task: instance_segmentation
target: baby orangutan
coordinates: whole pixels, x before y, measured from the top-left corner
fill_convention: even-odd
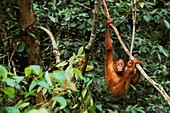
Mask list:
[[[112,21],[111,19],[107,19],[105,33],[106,31],[105,38],[105,48],[106,54],[105,69],[106,83],[112,94],[114,96],[119,98],[124,96],[126,93],[128,89],[130,83],[134,84],[132,85],[137,85],[137,82],[138,84],[140,78],[140,74],[139,70],[136,70],[136,72],[134,72],[135,68],[135,66],[137,63],[143,66],[143,62],[142,61],[135,58],[135,59],[128,61],[127,65],[127,69],[125,69],[126,65],[126,62],[122,59],[114,60],[113,49],[111,41],[110,34],[109,26]]]

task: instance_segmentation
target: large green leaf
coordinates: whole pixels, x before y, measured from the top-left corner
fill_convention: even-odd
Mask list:
[[[39,65],[31,65],[30,68],[33,72],[35,74],[40,76],[41,78],[42,74],[41,71],[42,71]]]
[[[7,87],[3,88],[0,90],[10,97],[13,98],[15,93],[15,89],[11,87]]]
[[[20,111],[17,106],[13,106],[15,107],[5,107],[6,112],[9,113],[20,113]]]
[[[45,74],[45,79],[50,86],[52,86],[52,84],[48,71],[46,71]]]
[[[25,76],[28,76],[32,74],[38,75],[38,77],[42,77],[42,70],[39,65],[30,65],[30,66],[25,68],[24,73],[25,71]]]
[[[11,78],[15,79],[16,83],[19,83],[24,80],[24,76],[15,76]]]
[[[32,73],[32,69],[31,71],[30,67],[26,67],[24,70],[25,74],[26,77],[30,75]]]
[[[8,78],[6,81],[7,85],[12,86],[10,87],[14,87],[16,84],[16,80]]]
[[[60,109],[66,108],[64,107],[67,106],[67,103],[65,98],[61,96],[56,96],[52,99],[60,103]]]
[[[54,71],[53,73],[50,73],[51,77],[55,79],[59,84],[62,84],[66,79],[65,72],[61,70],[56,70],[58,71]]]
[[[48,89],[49,89],[49,84],[42,80],[33,80],[30,85],[29,90],[29,92],[32,91],[33,88],[37,85],[42,86],[40,87],[44,87]]]
[[[39,108],[41,109],[33,109],[27,112],[30,113],[49,113],[47,109],[43,108]]]
[[[1,65],[0,66],[0,79],[7,79],[7,73],[8,73],[5,67]]]
[[[68,66],[66,70],[65,69],[65,74],[68,81],[71,81],[71,77],[72,78],[74,74],[73,75],[73,70],[72,66]]]
[[[42,87],[49,89],[49,84],[44,81],[38,81],[38,85],[40,85]]]
[[[31,92],[34,87],[38,84],[38,81],[37,80],[33,80],[30,85],[29,88],[29,92]]]

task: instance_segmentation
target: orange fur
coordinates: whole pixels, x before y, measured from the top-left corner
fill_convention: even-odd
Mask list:
[[[140,78],[140,73],[137,69],[136,72],[135,74],[134,71],[136,63],[143,65],[143,62],[135,58],[134,60],[130,60],[127,65],[128,69],[124,70],[125,68],[125,62],[121,62],[124,60],[122,59],[116,60],[116,61],[114,60],[113,49],[111,41],[110,34],[109,26],[112,21],[111,19],[107,19],[106,25],[105,44],[106,48],[105,46],[106,56],[105,67],[106,83],[106,84],[110,90],[113,95],[113,96],[118,97],[123,97],[126,93],[128,89],[130,83],[131,83],[135,85],[137,84]],[[118,72],[117,68],[119,63],[122,67],[122,71]]]

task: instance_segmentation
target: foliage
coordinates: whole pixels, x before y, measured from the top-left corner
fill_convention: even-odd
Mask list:
[[[76,68],[72,68],[71,64],[65,71],[59,70],[55,70],[52,72],[45,71],[47,72],[42,73],[42,69],[38,66],[34,65],[32,65],[26,68],[25,69],[25,76],[20,76],[12,74],[12,73],[8,74],[8,75],[7,79],[2,79],[1,84],[1,92],[5,94],[6,95],[1,95],[1,97],[3,104],[1,104],[2,110],[1,108],[1,112],[5,111],[8,112],[12,111],[13,112],[19,112],[19,110],[23,110],[25,112],[35,107],[30,106],[30,100],[32,101],[32,97],[36,97],[38,92],[42,92],[43,96],[47,96],[45,102],[41,103],[42,106],[45,106],[53,111],[57,112],[58,111],[62,109],[65,111],[65,110],[69,111],[66,107],[66,106],[74,110],[76,108],[77,108],[81,101],[84,103],[85,96],[86,96],[88,92],[88,88],[91,83],[91,80],[86,77],[86,78],[82,76],[80,70]],[[84,81],[84,86],[80,86],[86,89],[82,91],[82,97],[77,98],[76,96],[80,91],[82,89],[76,89],[80,87],[77,85],[81,82],[79,81]],[[5,107],[12,104],[13,106],[13,102],[17,102],[15,106],[9,107]],[[29,78],[33,78],[31,82],[30,84],[27,79],[31,79]],[[87,96],[89,97],[87,98],[93,101],[91,97]],[[71,99],[73,99],[74,100],[74,104],[72,103]],[[27,91],[27,87],[28,85],[28,89]],[[19,99],[23,98],[23,100]],[[29,105],[30,107],[28,108],[27,108]],[[32,112],[34,111],[29,111]]]
[[[82,76],[81,71],[81,67],[75,67],[76,63],[80,61],[84,58],[84,53],[83,46],[88,42],[91,30],[93,5],[94,0],[58,0],[33,0],[33,4],[36,20],[36,24],[46,27],[53,33],[61,53],[61,63],[55,66],[54,62],[55,60],[51,48],[51,42],[44,32],[40,31],[38,35],[30,34],[33,38],[40,40],[41,44],[40,46],[41,50],[40,56],[43,64],[41,67],[36,65],[25,66],[29,51],[29,49],[25,43],[19,39],[22,33],[21,30],[17,24],[17,7],[14,1],[7,0],[3,0],[0,4],[2,7],[0,13],[1,20],[0,49],[0,87],[0,112],[14,113],[27,112],[31,113],[38,112],[67,112],[78,112],[82,113],[91,112],[110,112],[108,113],[128,112],[137,113],[168,112],[169,107],[159,92],[142,77],[138,87],[131,86],[126,96],[121,99],[117,99],[112,96],[106,86],[104,74],[104,39],[105,17],[100,9],[97,32],[95,42],[90,52],[90,58],[88,63],[89,67],[86,73],[86,76]],[[144,61],[144,69],[150,77],[163,86],[170,97],[170,84],[168,75],[169,75],[170,68],[169,47],[168,47],[170,31],[170,16],[169,2],[161,1],[162,5],[160,6],[160,0],[149,1],[141,0],[137,2],[137,17],[135,41],[133,55],[138,58]],[[118,29],[127,47],[130,47],[132,28],[132,4],[131,0],[124,1],[118,0],[107,0],[108,8],[114,23]],[[113,40],[113,46],[117,57],[122,57],[128,60],[127,56],[123,50],[114,33],[110,32]],[[40,92],[45,100],[41,103],[36,103],[35,100],[39,92]],[[61,67],[61,69],[55,68],[57,67]],[[43,107],[40,109],[36,108]]]

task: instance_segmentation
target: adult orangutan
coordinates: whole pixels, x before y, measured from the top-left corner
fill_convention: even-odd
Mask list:
[[[115,60],[114,58],[113,51],[112,42],[111,42],[109,26],[112,21],[110,17],[108,20],[107,18],[105,32],[106,32],[105,37],[105,49],[106,53],[105,68],[106,83],[108,87],[113,95],[114,96],[119,98],[124,96],[126,93],[128,89],[130,83],[134,84],[132,85],[137,85],[137,82],[138,84],[140,78],[140,74],[139,70],[133,71],[135,70],[135,66],[138,62],[141,65],[143,65],[143,63],[142,61],[135,58],[135,59],[128,61],[127,65],[127,69],[125,69],[126,65],[126,63],[123,59],[119,59]]]

